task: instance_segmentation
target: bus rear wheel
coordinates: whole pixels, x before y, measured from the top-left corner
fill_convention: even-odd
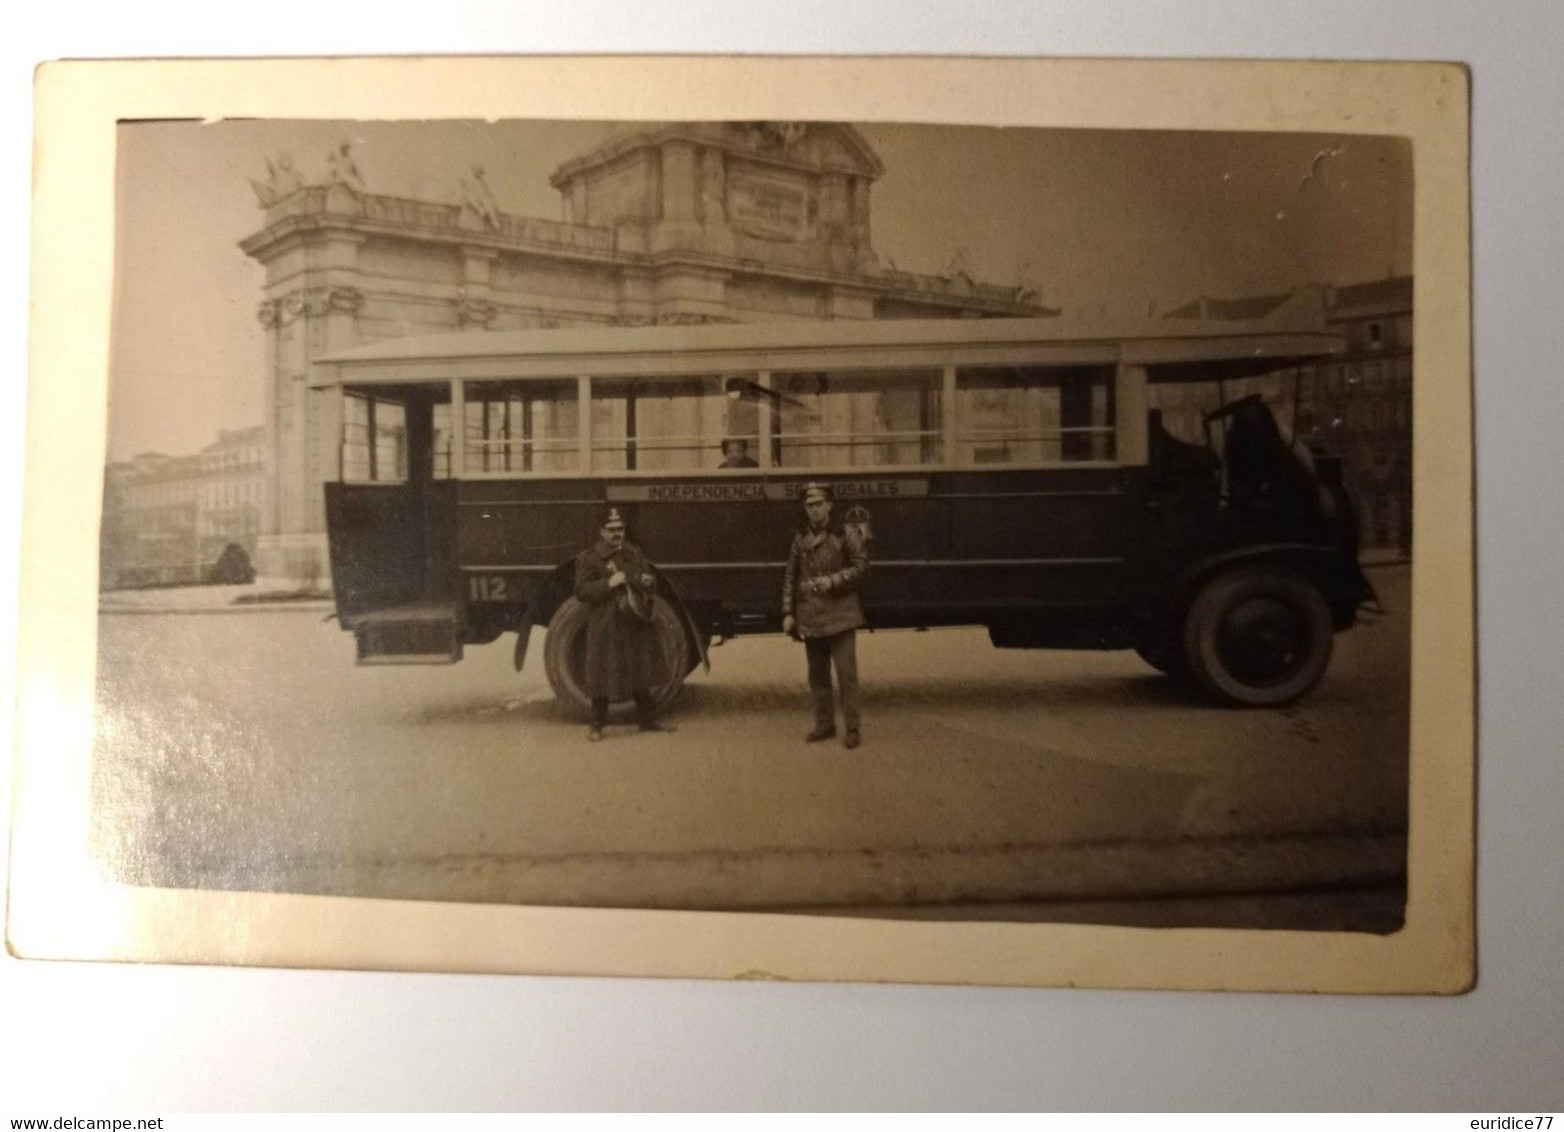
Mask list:
[[[1317,588],[1300,575],[1280,569],[1246,568],[1222,573],[1205,584],[1190,607],[1184,628],[1184,659],[1191,674],[1204,689],[1220,701],[1239,706],[1265,707],[1288,704],[1310,691],[1324,674],[1332,651],[1334,631],[1329,609]]]
[[[590,714],[590,698],[586,692],[584,670],[588,606],[571,596],[560,606],[548,624],[544,650],[545,671],[558,703],[573,718],[586,722]],[[678,696],[685,674],[690,670],[688,638],[677,611],[663,597],[654,595],[652,621],[660,646],[661,673],[654,678],[651,690],[655,711],[661,712]],[[609,718],[611,722],[627,722],[633,719],[635,708],[630,689],[624,688],[609,700]]]

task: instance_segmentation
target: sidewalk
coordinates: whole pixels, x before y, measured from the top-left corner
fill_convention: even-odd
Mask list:
[[[335,607],[329,599],[313,598],[278,600],[256,600],[265,595],[287,592],[284,587],[253,585],[193,586],[104,592],[99,595],[99,614],[176,613],[192,614],[278,612],[327,612]],[[240,598],[251,599],[241,603]]]

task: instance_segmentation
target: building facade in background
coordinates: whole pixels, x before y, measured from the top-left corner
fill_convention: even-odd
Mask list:
[[[219,439],[196,455],[174,457],[152,452],[106,467],[99,586],[104,589],[217,582],[235,583],[253,580],[253,562],[259,540],[261,515],[267,491],[262,427],[220,432]]]
[[[267,272],[258,317],[267,331],[265,458],[272,488],[262,509],[257,565],[264,576],[323,577],[326,571],[322,484],[338,477],[343,455],[339,424],[307,390],[310,362],[328,353],[393,337],[429,333],[590,325],[617,326],[796,319],[1051,316],[1030,290],[979,283],[960,271],[944,277],[885,269],[873,249],[871,195],[884,166],[857,130],[842,124],[761,123],[656,125],[625,134],[555,170],[550,182],[562,195],[564,222],[506,214],[499,209],[481,168],[455,172],[461,204],[376,195],[347,159],[333,164],[329,184],[260,187],[265,226],[240,244]]]
[[[1412,450],[1413,278],[1394,277],[1342,286],[1308,287],[1292,293],[1231,299],[1201,298],[1168,312],[1166,317],[1253,321],[1272,317],[1287,304],[1320,306],[1327,328],[1344,336],[1346,351],[1326,362],[1263,378],[1230,382],[1220,391],[1165,389],[1156,391],[1154,405],[1163,410],[1165,426],[1179,438],[1199,442],[1203,429],[1202,414],[1215,408],[1218,395],[1228,399],[1259,392],[1271,404],[1284,433],[1318,454],[1340,458],[1347,487],[1359,507],[1363,548],[1410,556],[1412,544]]]

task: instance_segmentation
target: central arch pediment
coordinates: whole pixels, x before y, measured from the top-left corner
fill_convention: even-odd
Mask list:
[[[568,193],[570,184],[581,176],[647,151],[660,151],[670,143],[683,142],[768,163],[814,172],[834,172],[874,180],[884,173],[883,163],[860,131],[847,123],[774,121],[683,123],[630,129],[588,153],[568,161],[556,169],[549,179],[556,189]]]

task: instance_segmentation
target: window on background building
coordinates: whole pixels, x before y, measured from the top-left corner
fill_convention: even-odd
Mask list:
[[[872,371],[797,372],[772,374],[772,387],[778,397],[774,463],[783,468],[872,467],[919,467],[939,463],[942,458],[940,391],[943,371],[928,369]]]
[[[579,426],[577,383],[572,380],[472,382],[465,386],[465,422],[466,468],[469,472],[551,473],[579,470],[578,434]],[[441,477],[449,476],[449,408],[437,405],[435,409],[435,475]]]
[[[1366,328],[1366,337],[1369,348],[1374,349],[1381,349],[1384,345],[1384,324],[1378,321],[1370,321]]]
[[[1112,367],[976,367],[958,369],[956,395],[957,464],[1042,464],[1078,461],[1111,461],[1115,455]]]
[[[692,377],[593,379],[592,384],[592,470],[602,472],[629,471],[686,471],[717,470],[725,465],[724,440],[742,441],[744,450],[732,467],[756,467],[759,451],[759,400],[766,395],[750,375],[705,375]]]

